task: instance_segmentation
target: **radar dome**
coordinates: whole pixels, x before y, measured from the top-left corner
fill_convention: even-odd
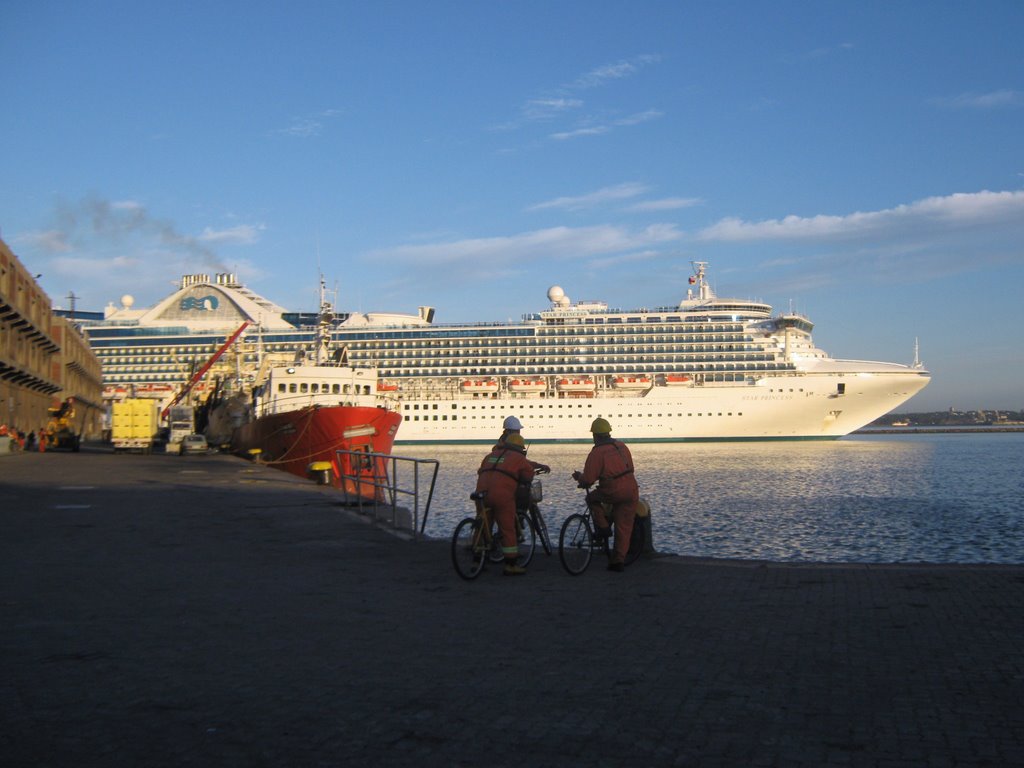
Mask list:
[[[133,305],[135,300],[132,295],[126,294],[121,297],[121,302],[122,306],[126,309],[130,309]]]
[[[547,293],[547,297],[553,304],[560,304],[561,300],[565,298],[565,292],[561,287],[556,285],[549,288]]]

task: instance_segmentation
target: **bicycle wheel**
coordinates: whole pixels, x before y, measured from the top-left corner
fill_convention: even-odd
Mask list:
[[[518,551],[518,558],[517,563],[519,566],[526,567],[532,559],[534,553],[536,542],[536,532],[533,526],[528,513],[525,509],[517,511]]]
[[[587,516],[575,512],[569,516],[562,526],[559,541],[559,556],[563,566],[571,575],[578,575],[584,572],[589,565],[593,552],[593,535]]]
[[[629,565],[634,562],[640,557],[644,550],[646,536],[645,534],[646,518],[635,517],[630,539],[630,545],[624,561],[625,565]]]
[[[483,569],[484,561],[484,553],[483,549],[486,545],[483,540],[482,531],[475,518],[467,517],[458,524],[453,535],[451,545],[451,556],[454,567],[460,577],[467,580],[475,579]]]

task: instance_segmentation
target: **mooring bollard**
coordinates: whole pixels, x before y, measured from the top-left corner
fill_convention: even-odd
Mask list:
[[[638,523],[642,523],[643,527],[644,541],[643,556],[652,556],[658,554],[653,542],[653,525],[651,508],[648,502],[644,499],[640,497],[637,507],[636,517]]]
[[[318,461],[310,464],[307,469],[308,476],[319,485],[329,485],[330,479],[332,464],[326,461]]]

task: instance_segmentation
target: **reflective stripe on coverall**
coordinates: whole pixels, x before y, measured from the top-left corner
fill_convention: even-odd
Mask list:
[[[516,507],[516,492],[520,483],[528,484],[532,481],[534,474],[533,466],[517,447],[499,444],[492,451],[483,461],[478,471],[477,491],[487,490],[485,505],[491,509],[493,516],[499,527],[502,539],[502,550],[506,561],[514,561],[518,555],[517,535],[515,523]]]

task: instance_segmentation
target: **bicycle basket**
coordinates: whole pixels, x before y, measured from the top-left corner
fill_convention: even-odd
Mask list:
[[[539,502],[543,500],[542,483],[540,480],[534,479],[530,489],[530,498],[532,502]]]

